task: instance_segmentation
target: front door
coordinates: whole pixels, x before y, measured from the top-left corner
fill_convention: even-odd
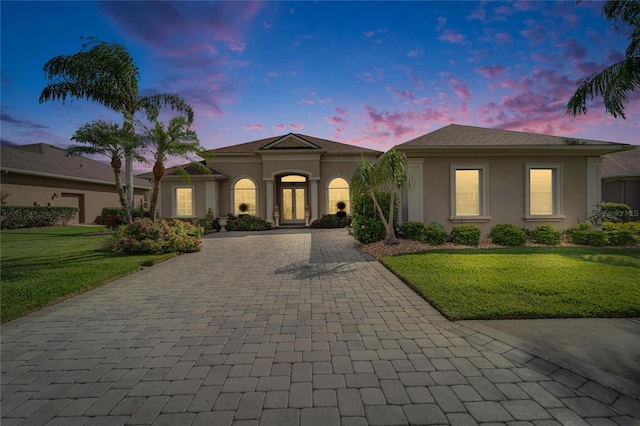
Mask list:
[[[306,199],[305,188],[297,187],[284,187],[282,190],[282,223],[301,223],[305,221],[304,212],[305,214],[305,201]]]

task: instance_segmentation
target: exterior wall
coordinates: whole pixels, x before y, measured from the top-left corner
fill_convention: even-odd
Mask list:
[[[258,190],[258,202],[257,215],[262,218],[266,218],[266,212],[265,183],[263,179],[263,168],[262,163],[258,157],[253,158],[237,159],[233,158],[228,160],[218,157],[214,157],[214,159],[206,162],[208,166],[226,175],[230,179],[219,182],[218,191],[218,212],[213,216],[223,216],[234,212],[231,203],[231,192],[234,184],[241,178],[249,178],[256,183]]]
[[[15,206],[30,206],[36,204],[43,205],[77,207],[83,210],[71,223],[94,223],[101,218],[102,208],[107,207],[119,207],[120,203],[115,185],[105,185],[67,180],[8,173],[2,175],[1,189],[3,200],[3,204]],[[135,205],[137,206],[141,203],[146,191],[138,188],[135,195]]]
[[[337,210],[336,206],[328,206],[327,195],[327,188],[330,181],[336,177],[340,177],[346,180],[350,186],[353,174],[356,168],[362,160],[362,157],[351,156],[347,157],[327,156],[321,160],[320,174],[321,178],[319,182],[319,205],[320,217],[324,214],[334,214]],[[371,161],[375,160],[375,156],[371,156],[366,160]]]
[[[470,223],[479,225],[485,237],[495,224],[507,223],[530,229],[536,226],[548,224],[560,229],[565,229],[586,220],[590,212],[587,211],[587,159],[583,157],[524,156],[520,157],[507,156],[439,157],[432,156],[424,158],[422,186],[423,216],[422,220],[426,223],[437,222],[450,231],[452,226],[463,223]],[[488,170],[488,221],[476,222],[464,219],[452,221],[451,202],[451,164],[488,164]],[[527,164],[562,164],[562,211],[563,219],[535,220],[525,220],[525,177]],[[409,213],[404,211],[404,220],[408,220]]]
[[[602,201],[622,203],[629,205],[632,210],[632,220],[640,220],[640,177],[631,178],[611,179],[603,179],[602,188]]]

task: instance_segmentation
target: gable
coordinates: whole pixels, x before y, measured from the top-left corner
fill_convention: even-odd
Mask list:
[[[292,134],[288,134],[260,148],[261,151],[270,150],[295,149],[321,149],[318,145],[312,143],[306,139],[298,135]]]

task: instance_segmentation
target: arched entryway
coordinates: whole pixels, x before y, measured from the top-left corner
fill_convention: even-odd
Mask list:
[[[278,199],[277,203],[280,211],[280,221],[282,225],[303,225],[305,222],[305,212],[308,208],[309,200],[307,177],[299,174],[286,174],[277,178],[278,194]]]

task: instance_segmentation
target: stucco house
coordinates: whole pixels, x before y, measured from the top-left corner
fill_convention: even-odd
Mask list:
[[[82,156],[67,156],[66,150],[47,144],[40,143],[35,144],[12,146],[1,146],[0,157],[0,184],[1,200],[3,205],[20,206],[44,205],[77,207],[80,211],[71,223],[93,223],[100,218],[103,207],[120,207],[113,171],[110,165]],[[138,178],[134,178],[134,189],[136,206],[142,202],[150,188],[149,182]]]
[[[497,223],[509,223],[528,228],[548,223],[562,230],[587,220],[595,205],[601,201],[601,155],[631,149],[629,145],[602,141],[584,140],[453,124],[394,147],[407,155],[413,182],[410,191],[403,196],[400,215],[402,221],[438,222],[448,230],[454,225],[468,223],[480,225],[484,236]],[[382,152],[299,134],[288,134],[212,150],[213,158],[202,162],[211,169],[210,175],[191,169],[191,181],[186,184],[172,168],[162,181],[159,212],[162,217],[199,218],[210,212],[214,217],[240,213],[240,204],[247,204],[248,212],[273,223],[275,214],[279,212],[281,225],[299,225],[305,223],[305,211],[311,220],[336,211],[336,203],[343,200],[350,212],[349,188],[353,171],[362,158],[373,162]]]
[[[587,220],[596,205],[602,200],[601,185],[601,155],[631,149],[629,145],[602,141],[577,139],[452,124],[394,147],[406,154],[413,177],[413,185],[405,198],[402,215],[403,220],[441,223],[447,230],[458,224],[475,224],[481,227],[483,235],[487,235],[493,226],[500,223],[507,223],[530,229],[539,225],[551,225],[559,229],[565,229]]]
[[[601,170],[602,176],[602,201],[611,202],[623,203],[629,205],[634,213],[631,220],[640,220],[637,215],[640,210],[640,147],[636,147],[635,149],[631,150],[613,153],[603,156],[602,166]]]
[[[211,175],[190,169],[190,182],[184,182],[174,169],[170,169],[161,182],[159,213],[161,217],[197,218],[204,217],[209,211],[215,217],[241,213],[240,206],[245,203],[249,214],[255,215],[275,224],[275,214],[279,214],[281,225],[305,225],[305,212],[311,222],[324,214],[335,213],[337,201],[345,201],[349,213],[349,182],[357,164],[364,158],[370,161],[375,160],[382,152],[300,134],[290,134],[268,138],[212,150],[212,158],[203,163],[211,169]],[[147,178],[152,177],[148,174],[143,176]]]

